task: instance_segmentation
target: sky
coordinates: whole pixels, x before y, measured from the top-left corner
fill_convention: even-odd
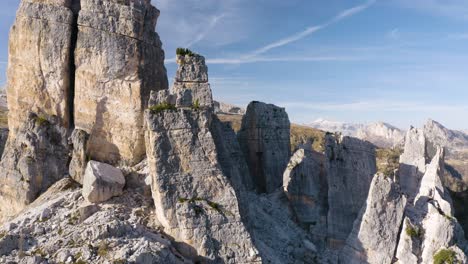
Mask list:
[[[430,117],[453,129],[468,129],[468,1],[460,0],[287,0],[151,0],[161,13],[156,30],[160,35],[166,55],[166,65],[171,83],[177,66],[174,60],[176,47],[186,47],[206,57],[209,70],[210,81],[215,99],[245,107],[250,101],[257,100],[285,107],[292,122],[306,124],[320,118],[338,121],[361,123],[384,121],[399,127],[420,126]],[[0,5],[0,85],[5,84],[8,50],[8,32],[14,20],[19,0],[1,0]]]

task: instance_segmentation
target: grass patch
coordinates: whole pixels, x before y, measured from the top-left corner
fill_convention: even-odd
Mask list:
[[[155,105],[148,108],[151,112],[155,113],[159,113],[165,111],[174,111],[178,109],[174,105],[167,103],[161,103],[156,105]]]
[[[49,122],[45,116],[38,116],[35,118],[35,122],[37,126],[40,126],[47,125]]]
[[[395,170],[399,169],[399,159],[401,155],[403,152],[403,150],[399,148],[394,148],[390,149],[377,149],[376,151],[377,167],[378,173],[381,173],[388,177],[392,177],[394,174]]]
[[[101,241],[98,248],[97,252],[98,256],[102,257],[106,257],[108,255],[109,251],[109,247],[107,242],[103,241]]]
[[[441,250],[440,250],[433,256],[434,264],[454,264],[458,262],[456,254],[453,250],[447,249],[443,249]]]
[[[196,99],[194,103],[192,105],[192,109],[195,110],[199,110],[200,108],[200,103],[198,99]]]
[[[418,239],[422,237],[424,233],[423,229],[421,227],[408,225],[405,231],[407,235],[411,237],[412,238],[416,238]]]

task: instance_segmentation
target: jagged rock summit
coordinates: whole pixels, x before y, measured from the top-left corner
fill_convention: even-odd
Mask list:
[[[169,90],[160,40],[154,30],[159,13],[149,0],[23,0],[11,31],[8,79],[9,130],[0,129],[0,153],[7,140],[0,163],[0,263],[7,263],[249,263],[294,264],[317,263],[430,263],[446,256],[466,264],[467,245],[462,228],[456,218],[459,207],[453,205],[450,192],[444,188],[444,155],[453,151],[443,149],[444,145],[463,138],[431,121],[423,130],[411,128],[407,134],[399,171],[391,175],[376,174],[376,147],[367,141],[339,134],[323,133],[320,153],[311,149],[312,142],[291,145],[291,126],[286,109],[258,101],[251,102],[244,114],[240,131],[236,134],[230,124],[221,122],[216,114],[220,107],[213,100],[205,57],[185,49],[177,49],[178,66],[173,85]],[[385,123],[374,128],[386,139],[394,136]]]

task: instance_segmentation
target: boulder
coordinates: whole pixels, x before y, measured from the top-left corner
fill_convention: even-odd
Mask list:
[[[93,158],[113,165],[117,164],[134,165],[140,162],[145,156],[143,113],[147,107],[150,91],[167,89],[168,85],[164,60],[164,54],[158,34],[154,32],[159,11],[148,1],[127,0],[123,1],[111,0],[81,0],[81,8],[78,19],[78,31],[74,63],[76,67],[75,76],[74,115],[76,127],[85,131],[90,134],[89,145],[89,153]]]
[[[328,178],[328,239],[330,248],[335,249],[340,249],[353,229],[353,225],[366,201],[372,180],[377,171],[376,164],[376,155],[375,148],[371,143],[354,138],[345,136],[328,134],[325,139],[326,149],[326,159]]]
[[[94,203],[98,203],[106,201],[115,196],[119,196],[123,193],[123,189],[125,185],[125,179],[121,171],[113,166],[95,161],[89,161],[83,178],[83,189],[82,193],[84,198],[88,201]]]
[[[69,139],[69,144],[71,145],[72,153],[72,157],[69,166],[69,176],[79,183],[83,185],[83,178],[86,167],[89,157],[87,153],[89,136],[84,130],[75,129]]]
[[[57,118],[39,116],[30,112],[27,122],[22,127],[18,129],[14,135],[10,134],[6,146],[0,165],[0,218],[3,217],[11,216],[22,210],[25,206],[35,200],[38,196],[49,188],[55,182],[67,176],[68,172],[69,148],[67,140],[67,131],[60,124]]]
[[[353,229],[347,240],[340,257],[342,263],[356,264],[365,263],[374,263],[391,264],[397,246],[400,229],[403,221],[406,202],[406,197],[401,193],[400,188],[393,180],[381,174],[377,174],[373,179],[365,205],[362,209],[359,218],[355,221]]]
[[[310,148],[311,144],[308,144],[309,148],[301,148],[296,151],[292,157],[283,175],[283,189],[292,207],[298,222],[307,230],[314,235],[316,244],[325,244],[326,236],[328,203],[327,198],[328,186],[323,154],[315,152]]]
[[[287,114],[284,108],[281,108],[274,105],[254,101],[249,104],[245,115],[243,116],[241,129],[238,134],[239,143],[249,166],[255,187],[259,193],[270,193],[276,190],[282,186],[282,177],[290,158],[290,122]]]

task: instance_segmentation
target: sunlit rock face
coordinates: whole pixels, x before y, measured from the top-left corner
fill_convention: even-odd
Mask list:
[[[166,72],[164,65],[164,54],[158,34],[153,31],[160,12],[148,1],[128,0],[124,1],[110,0],[99,1],[95,0],[82,0],[77,25],[77,40],[74,52],[75,81],[74,90],[74,115],[76,127],[84,130],[90,134],[89,154],[94,159],[113,164],[121,163],[133,165],[141,161],[145,153],[143,118],[143,112],[147,107],[149,96],[151,90],[160,90],[168,88]]]
[[[234,160],[227,157],[237,150],[228,146],[235,141],[220,144],[220,139],[223,135],[223,130],[219,127],[221,124],[214,114],[211,93],[205,86],[200,86],[183,89],[178,85],[171,94],[167,91],[152,92],[149,107],[145,114],[147,124],[146,143],[148,162],[152,179],[152,191],[157,217],[166,232],[179,241],[179,250],[187,256],[198,259],[200,263],[261,263],[261,259],[248,231],[242,220],[236,190],[242,189],[239,177],[243,174],[248,174],[247,167],[237,165]],[[197,69],[197,67],[191,67],[186,60],[180,67]],[[178,78],[176,78],[176,85],[181,83]],[[184,74],[190,77],[194,74]],[[191,62],[203,61],[199,59]],[[201,81],[194,80],[195,84]],[[237,161],[243,161],[238,157]],[[239,146],[237,151],[240,155]]]
[[[348,238],[340,256],[342,263],[358,264],[363,263],[392,263],[393,257],[397,246],[400,229],[404,215],[406,203],[406,197],[402,194],[398,185],[391,179],[381,174],[374,176],[365,205],[361,211],[360,215],[354,224],[353,230]]]
[[[29,111],[34,112],[40,115],[55,116],[59,125],[68,129],[72,121],[70,116],[71,78],[72,69],[70,63],[72,55],[72,36],[74,28],[74,15],[71,9],[71,1],[50,1],[31,0],[21,1],[14,24],[11,28],[9,42],[8,81],[7,90],[9,114],[9,126],[13,138],[19,129],[27,120]]]

